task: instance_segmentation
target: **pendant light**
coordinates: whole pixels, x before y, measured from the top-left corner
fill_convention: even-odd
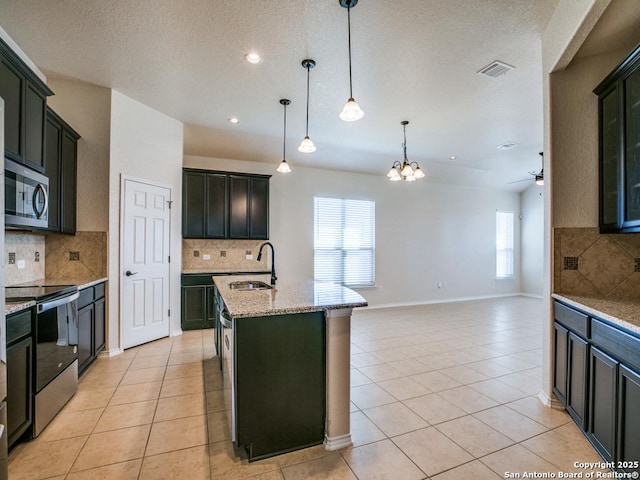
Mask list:
[[[348,100],[340,114],[340,118],[344,121],[356,121],[361,119],[364,115],[364,113],[359,106],[353,97],[352,86],[352,72],[351,49],[351,38],[350,15],[350,8],[355,7],[359,0],[339,0],[340,5],[345,8],[347,8],[348,16],[348,43],[349,65],[349,73],[350,95]]]
[[[302,61],[302,65],[307,71],[307,96],[306,119],[306,133],[304,138],[298,147],[298,151],[305,153],[311,153],[316,151],[316,148],[308,134],[309,118],[309,83],[310,69],[315,67],[316,63],[313,59],[306,59]]]
[[[426,175],[420,167],[417,162],[409,162],[407,158],[406,149],[406,126],[410,123],[407,121],[402,121],[404,140],[402,145],[404,158],[402,163],[399,161],[395,161],[392,166],[387,175],[390,181],[398,181],[402,180],[407,181],[414,181],[425,177]]]
[[[286,107],[292,102],[288,99],[282,99],[278,102],[284,107],[283,136],[283,159],[279,166],[278,165],[277,171],[281,173],[287,173],[291,172],[289,165],[286,161]]]

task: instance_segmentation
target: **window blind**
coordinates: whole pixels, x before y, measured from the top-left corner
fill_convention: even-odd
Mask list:
[[[371,201],[318,197],[314,197],[314,279],[320,281],[328,281],[354,287],[361,286],[373,286],[375,279],[374,273],[375,257],[375,202]]]
[[[514,216],[513,212],[505,211],[496,211],[496,279],[508,279],[514,277],[514,225],[513,227]]]

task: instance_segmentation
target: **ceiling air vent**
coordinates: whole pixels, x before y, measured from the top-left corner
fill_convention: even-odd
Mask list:
[[[515,68],[515,67],[509,65],[499,61],[495,61],[478,71],[477,73],[479,73],[492,78],[496,78],[502,75]]]

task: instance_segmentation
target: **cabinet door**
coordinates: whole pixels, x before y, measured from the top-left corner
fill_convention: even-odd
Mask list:
[[[229,178],[229,234],[230,238],[249,238],[249,194],[250,190],[249,181],[249,177],[243,176],[238,176],[230,175]]]
[[[206,176],[204,173],[190,172],[183,172],[183,205],[182,232],[184,238],[205,238],[205,211],[206,201],[205,188]]]
[[[24,77],[17,72],[14,68],[4,61],[0,61],[0,97],[4,98],[5,106],[5,117],[4,121],[5,125],[4,139],[5,145],[5,156],[16,161],[22,161],[21,155],[23,142],[22,133],[23,93]]]
[[[553,392],[562,403],[566,407],[567,385],[568,359],[568,330],[555,321],[554,326],[554,367]]]
[[[80,373],[90,364],[93,359],[93,339],[94,335],[93,328],[93,317],[94,305],[92,304],[78,310],[78,368]]]
[[[589,417],[587,433],[595,448],[606,461],[612,461],[614,453],[616,433],[617,368],[618,370],[618,362],[597,348],[591,346],[590,353],[589,411]]]
[[[640,471],[639,467],[632,462],[640,461],[640,375],[622,365],[621,364],[619,378],[618,443],[618,450],[617,459],[623,463],[621,470],[629,472],[635,472]],[[631,462],[626,464],[623,462]]]
[[[77,161],[77,140],[69,134],[63,130],[61,140],[61,229],[62,233],[75,234],[76,230],[76,203]]]
[[[181,325],[183,330],[202,329],[206,321],[207,315],[207,309],[206,304],[207,290],[207,286],[182,286],[182,312]]]
[[[26,86],[25,103],[25,143],[24,156],[25,164],[38,171],[44,171],[44,160],[43,137],[45,125],[45,112],[46,100],[44,96],[27,82]]]
[[[206,238],[227,238],[228,207],[228,186],[227,175],[223,174],[206,174],[206,181]]]
[[[568,338],[568,370],[566,406],[568,411],[575,421],[582,429],[586,429],[586,409],[587,387],[588,343],[570,331]]]
[[[615,229],[619,228],[619,178],[621,159],[619,143],[619,133],[620,125],[618,117],[619,107],[619,100],[618,89],[614,88],[608,93],[600,98],[600,221],[600,228],[605,229]]]
[[[640,226],[640,69],[637,70],[624,80],[625,122],[625,165],[624,178],[625,206],[623,214],[623,228],[627,228]]]
[[[49,180],[49,195],[48,218],[48,229],[54,231],[60,231],[60,151],[61,125],[50,116],[47,117],[45,128],[45,174]]]
[[[104,349],[105,343],[105,298],[103,297],[96,301],[94,305],[94,356]]]
[[[250,179],[250,237],[253,239],[268,239],[269,197],[269,179],[265,178],[259,178],[255,177]]]
[[[28,337],[7,348],[7,425],[9,446],[13,445],[20,436],[31,426],[32,420],[32,339]]]

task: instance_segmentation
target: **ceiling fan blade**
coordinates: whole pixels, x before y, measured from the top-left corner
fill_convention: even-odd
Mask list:
[[[508,182],[508,184],[518,183],[526,181],[532,181],[532,179],[530,178],[525,178],[527,179],[523,179],[515,181]]]

